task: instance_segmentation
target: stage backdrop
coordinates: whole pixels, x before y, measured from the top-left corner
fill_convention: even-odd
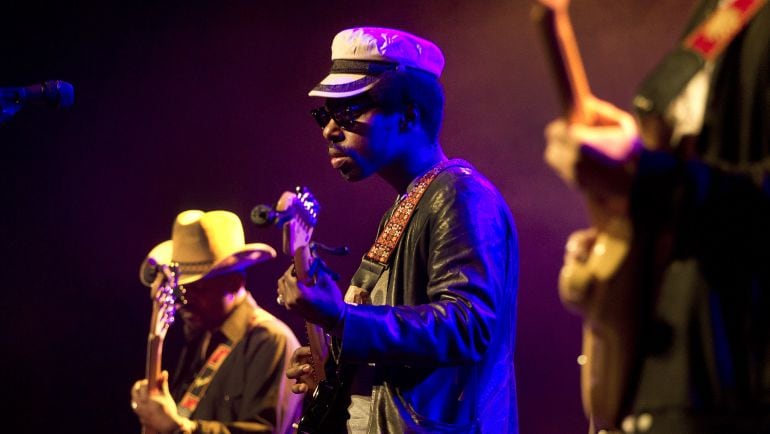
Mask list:
[[[330,168],[324,141],[307,111],[320,103],[305,94],[329,68],[330,42],[337,30],[358,25],[396,26],[432,39],[444,50],[447,108],[441,141],[450,156],[467,158],[501,189],[516,218],[522,247],[516,361],[522,434],[586,433],[579,397],[578,368],[580,321],[559,304],[556,283],[566,235],[587,223],[579,195],[565,186],[542,164],[543,126],[560,111],[529,15],[528,0],[490,1],[223,1],[41,2],[13,0],[0,5],[0,87],[26,85],[49,79],[63,79],[75,84],[75,106],[67,112],[43,109],[24,110],[0,129],[0,167],[2,264],[1,282],[4,426],[22,425],[25,432],[139,433],[139,425],[129,407],[129,386],[142,376],[150,308],[149,293],[137,280],[138,265],[153,245],[169,238],[173,219],[179,211],[192,208],[233,210],[245,221],[247,240],[280,245],[278,229],[258,229],[248,225],[249,210],[258,203],[273,203],[283,190],[309,185],[323,206],[316,238],[331,245],[350,245],[351,256],[328,261],[347,280],[372,240],[379,217],[396,196],[379,178],[349,185]],[[672,46],[692,6],[692,0],[576,0],[572,6],[576,29],[595,94],[626,107],[641,76]],[[290,261],[281,257],[252,269],[248,286],[263,306],[288,322],[303,339],[301,323],[274,303],[275,281]]]

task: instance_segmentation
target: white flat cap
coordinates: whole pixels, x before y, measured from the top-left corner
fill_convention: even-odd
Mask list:
[[[309,92],[310,96],[333,98],[344,98],[365,92],[374,86],[383,72],[400,68],[410,68],[428,73],[438,78],[444,68],[444,58],[442,52],[434,43],[401,30],[373,27],[361,27],[343,30],[336,35],[332,43],[332,65],[331,72]]]

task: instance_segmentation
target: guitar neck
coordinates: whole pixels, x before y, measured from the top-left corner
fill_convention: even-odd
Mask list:
[[[328,355],[328,340],[325,332],[322,327],[305,320],[305,327],[311,352],[315,379],[319,381],[325,379],[325,362]],[[312,262],[312,255],[308,246],[304,245],[294,252],[294,265],[298,281],[303,282],[309,282],[313,279],[310,275],[310,269]]]
[[[533,7],[532,15],[533,19],[538,25],[562,104],[564,113],[570,122],[589,123],[594,119],[587,107],[587,102],[591,95],[591,91],[570,18],[566,7],[554,8],[538,3]]]
[[[162,349],[165,336],[168,329],[174,318],[176,300],[174,294],[178,283],[177,279],[178,271],[177,265],[173,264],[168,266],[164,265],[158,272],[151,286],[151,297],[153,301],[153,305],[147,341],[145,376],[148,382],[148,392],[156,392],[160,391]],[[159,434],[143,428],[142,434]]]
[[[148,335],[145,376],[148,382],[148,392],[155,391],[159,391],[158,382],[161,377],[161,364],[162,354],[163,338],[153,334]],[[160,433],[142,426],[141,434],[160,434]]]
[[[163,339],[159,336],[151,336],[148,337],[145,376],[148,380],[148,388],[152,390],[158,390],[157,384],[161,376],[161,364]]]

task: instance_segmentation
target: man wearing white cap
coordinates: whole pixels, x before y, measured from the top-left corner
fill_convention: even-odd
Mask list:
[[[343,300],[338,286],[323,273],[314,282],[299,282],[290,269],[278,282],[278,297],[286,307],[321,326],[336,338],[332,357],[342,366],[355,366],[356,373],[346,427],[309,426],[307,431],[324,432],[343,431],[377,433],[517,433],[517,422],[513,356],[518,268],[517,238],[511,213],[497,189],[466,161],[446,158],[438,140],[445,98],[439,79],[445,62],[436,44],[405,32],[386,28],[353,28],[338,33],[332,44],[332,71],[309,94],[326,98],[324,106],[312,111],[327,141],[331,165],[348,181],[358,181],[376,173],[398,192],[398,200],[383,216],[375,243],[363,259]],[[301,394],[313,388],[306,348],[298,350],[286,375],[297,380],[294,391]]]
[[[189,210],[179,214],[174,222],[171,239],[156,246],[148,255],[140,271],[140,279],[148,287],[155,279],[158,265],[175,264],[178,268],[178,278],[186,303],[180,309],[187,341],[179,358],[179,364],[169,383],[169,374],[164,371],[157,391],[148,392],[147,379],[136,382],[132,390],[132,407],[147,431],[155,433],[289,433],[300,409],[300,400],[290,394],[290,383],[283,378],[283,372],[289,364],[291,356],[299,345],[295,336],[285,324],[257,305],[245,287],[245,268],[276,256],[271,246],[259,243],[245,244],[243,229],[239,218],[231,212]]]

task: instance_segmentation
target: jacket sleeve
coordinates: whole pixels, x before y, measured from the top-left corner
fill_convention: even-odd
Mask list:
[[[671,253],[672,258],[692,257],[698,260],[703,271],[716,283],[723,278],[728,285],[732,276],[749,276],[766,267],[766,249],[770,241],[770,180],[767,171],[752,173],[727,172],[697,160],[684,162],[669,154],[662,152],[644,151],[640,157],[632,199],[632,213],[636,228],[643,234],[659,234],[669,232],[677,235]]]
[[[395,288],[395,290],[426,294],[429,303],[417,305],[384,306],[358,305],[348,306],[342,336],[341,360],[350,363],[372,362],[416,366],[454,365],[474,362],[483,357],[499,319],[512,320],[512,313],[507,311],[515,294],[515,278],[517,262],[516,240],[511,216],[501,196],[488,181],[468,174],[462,175],[451,174],[457,182],[441,183],[432,195],[429,189],[419,206],[430,207],[421,243],[427,246],[427,285],[422,288]]]

